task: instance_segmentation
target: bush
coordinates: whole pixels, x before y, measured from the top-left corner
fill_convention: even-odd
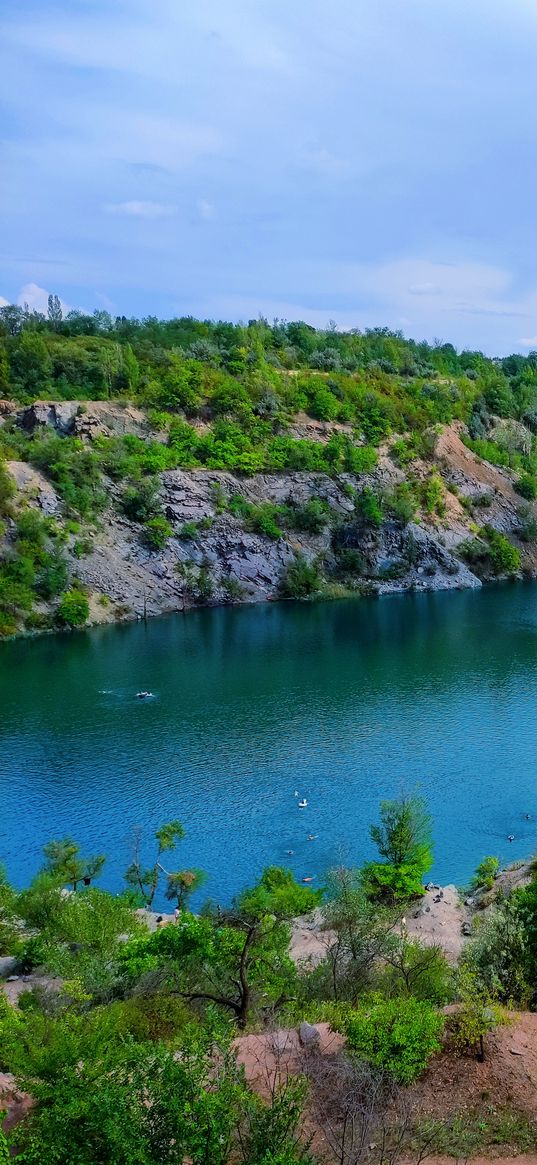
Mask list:
[[[537,479],[531,474],[527,472],[523,472],[514,487],[519,495],[529,501],[534,500],[537,496]]]
[[[500,868],[499,859],[495,856],[488,855],[479,864],[471,881],[471,888],[476,890],[481,889],[489,890],[493,888],[494,882]]]
[[[164,516],[160,515],[152,518],[145,522],[143,528],[143,537],[146,544],[151,550],[158,551],[164,549],[169,539],[173,534],[173,530],[170,524]]]
[[[311,597],[319,592],[321,584],[321,580],[318,568],[315,564],[307,561],[303,555],[297,555],[292,563],[288,566],[280,585],[280,591],[283,597],[295,599],[302,599]]]
[[[64,594],[57,610],[57,616],[60,622],[71,627],[75,627],[82,626],[87,620],[89,616],[89,603],[87,598],[81,591],[72,589]]]
[[[400,1084],[411,1084],[422,1074],[434,1053],[440,1050],[444,1019],[431,1004],[413,998],[386,1000],[376,997],[369,1006],[350,1014],[344,1025],[349,1047],[360,1057],[376,1068],[386,1071]]]
[[[489,550],[489,557],[494,572],[498,574],[512,574],[519,571],[521,563],[520,551],[510,543],[508,538],[487,524],[479,533],[487,539]]]
[[[140,522],[146,522],[160,514],[159,483],[157,479],[149,477],[138,484],[127,486],[123,492],[121,500],[122,509],[127,517],[133,521]]]
[[[526,978],[528,963],[528,943],[524,917],[514,896],[506,900],[476,921],[476,933],[466,945],[460,965],[470,973],[478,988],[498,1000],[511,1001],[527,1004],[530,992]]]
[[[361,515],[365,523],[375,528],[379,528],[382,524],[383,519],[383,515],[381,503],[378,497],[370,487],[366,486],[357,497],[356,508]]]

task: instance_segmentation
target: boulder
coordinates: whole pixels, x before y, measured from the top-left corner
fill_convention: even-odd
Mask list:
[[[17,959],[13,956],[4,956],[0,958],[0,978],[6,979],[7,977],[12,975],[17,965]]]
[[[302,1046],[307,1047],[312,1047],[318,1045],[320,1042],[320,1033],[317,1027],[305,1021],[300,1024],[298,1031],[299,1039]]]

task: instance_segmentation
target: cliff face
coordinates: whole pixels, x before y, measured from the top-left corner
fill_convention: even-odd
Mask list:
[[[469,566],[464,546],[484,523],[507,536],[520,549],[522,568],[529,574],[537,573],[537,561],[531,545],[519,541],[521,500],[512,487],[513,474],[482,461],[461,442],[460,425],[447,426],[437,439],[432,464],[414,459],[411,468],[400,468],[388,444],[379,450],[378,465],[372,473],[328,475],[308,472],[262,474],[246,477],[210,470],[170,470],[160,475],[160,504],[172,532],[161,550],[148,549],[141,525],[126,518],[120,506],[121,486],[105,478],[108,503],[98,523],[86,531],[82,554],[79,537],[66,535],[65,550],[71,577],[81,581],[90,599],[90,621],[99,622],[157,614],[201,605],[272,600],[280,596],[289,570],[298,563],[313,565],[319,585],[309,588],[329,595],[475,587],[488,575]],[[74,430],[88,444],[98,435],[130,432],[142,436],[147,425],[143,412],[103,404],[85,406],[81,416],[72,402],[59,406],[35,406],[20,418],[23,426],[51,426],[58,432]],[[411,478],[414,490],[434,472],[443,500],[438,512],[428,513],[423,506],[408,520],[387,510],[378,522],[367,521],[357,502],[365,488],[378,498],[392,495]],[[50,480],[25,462],[12,460],[6,465],[16,482],[15,510],[28,505],[64,523],[64,508]],[[287,516],[276,531],[268,534],[255,515],[270,507],[282,507]],[[322,519],[311,524],[291,517],[304,514],[312,500],[321,506]],[[331,426],[318,426],[318,440],[327,441]],[[44,601],[39,608],[46,613],[50,608]]]

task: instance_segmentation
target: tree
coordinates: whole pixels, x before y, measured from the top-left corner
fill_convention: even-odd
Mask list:
[[[190,898],[205,883],[207,876],[204,870],[198,869],[188,869],[167,874],[167,885],[165,893],[167,899],[171,901],[176,901],[180,911],[187,909]]]
[[[106,859],[104,855],[98,855],[83,857],[80,853],[80,845],[67,837],[60,840],[53,840],[45,844],[43,851],[47,860],[44,868],[44,872],[72,885],[72,889],[76,892],[80,882],[87,886],[100,874]]]
[[[398,912],[379,908],[367,895],[364,890],[360,871],[342,867],[330,873],[327,886],[328,899],[323,908],[323,928],[327,936],[327,955],[315,974],[315,984],[323,995],[327,994],[337,1002],[346,999],[353,999],[370,984],[379,961],[384,958],[395,942],[393,928],[399,916]]]
[[[245,1028],[253,1012],[263,1013],[276,1011],[296,996],[297,972],[289,953],[291,933],[289,923],[294,914],[299,893],[303,912],[316,906],[319,894],[295,883],[290,884],[286,877],[279,879],[272,867],[268,878],[243,893],[230,910],[207,909],[201,917],[183,912],[176,925],[160,929],[148,940],[143,949],[137,944],[132,954],[137,960],[144,951],[156,957],[172,990],[188,1001],[217,1005],[233,1015],[239,1027]],[[128,949],[124,954],[128,962],[130,954]]]
[[[392,902],[404,901],[423,893],[422,879],[432,863],[431,821],[424,800],[419,796],[402,793],[398,799],[382,801],[380,807],[380,824],[370,826],[370,834],[385,862],[368,863],[363,869],[363,881],[369,893]]]
[[[49,294],[47,304],[48,302],[47,316],[50,324],[53,330],[57,330],[63,319],[63,313],[60,298],[55,294]]]
[[[52,360],[45,341],[42,336],[34,332],[25,330],[20,335],[11,355],[11,365],[12,377],[17,389],[24,395],[34,398],[46,393],[49,385],[52,369]]]
[[[475,974],[467,967],[463,967],[460,972],[458,985],[461,1002],[457,1010],[451,1018],[450,1023],[454,1044],[462,1051],[467,1053],[474,1051],[481,1062],[485,1059],[485,1036],[506,1020],[507,1016],[505,1011],[486,987],[480,983]]]
[[[178,842],[184,838],[185,832],[181,822],[177,820],[173,820],[159,827],[155,832],[154,836],[157,844],[155,859],[151,867],[143,867],[140,854],[142,837],[139,829],[134,832],[134,856],[133,861],[126,871],[125,877],[128,883],[139,891],[146,907],[150,909],[153,903],[157,890],[161,872],[167,877],[173,876],[169,871],[165,870],[160,860],[164,853],[175,849]]]

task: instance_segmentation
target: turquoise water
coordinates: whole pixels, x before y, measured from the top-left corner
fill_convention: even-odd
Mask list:
[[[17,884],[24,884],[37,867],[43,842],[70,833],[89,851],[108,854],[103,884],[117,890],[129,861],[131,827],[141,825],[147,835],[161,822],[179,816],[188,833],[172,866],[198,865],[209,871],[207,894],[224,901],[270,863],[289,864],[298,877],[317,875],[339,861],[360,862],[372,853],[366,832],[381,799],[419,783],[434,817],[435,878],[462,882],[486,852],[511,860],[533,851],[537,837],[537,584],[521,584],[488,590],[315,604],[291,604],[211,610],[148,622],[0,645],[0,854]],[[134,696],[139,689],[152,690],[155,698],[142,702]],[[308,809],[298,810],[295,790],[308,799]]]

